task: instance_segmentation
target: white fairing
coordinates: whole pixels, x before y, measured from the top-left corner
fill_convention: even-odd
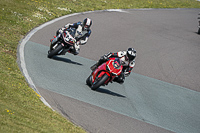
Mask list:
[[[65,38],[64,37],[65,41],[69,42],[67,41],[75,41],[75,38],[74,40],[73,36],[70,35],[69,32],[66,32],[67,34]]]

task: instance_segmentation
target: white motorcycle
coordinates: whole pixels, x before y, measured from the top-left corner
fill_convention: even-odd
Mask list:
[[[79,50],[80,48],[80,46],[76,43],[76,39],[74,37],[75,33],[75,29],[68,29],[64,31],[60,34],[59,33],[59,38],[58,36],[54,38],[51,44],[50,46],[50,50],[48,52],[48,58],[51,58],[56,55],[63,55],[67,52],[70,52],[70,50]],[[55,42],[57,43],[52,43]]]

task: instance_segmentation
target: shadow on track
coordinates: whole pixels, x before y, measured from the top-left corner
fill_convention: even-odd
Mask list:
[[[62,61],[68,63],[79,65],[83,65],[83,64],[76,62],[72,61],[69,59],[61,57],[55,56],[51,59],[53,59],[58,61]]]
[[[125,96],[119,94],[106,89],[100,88],[99,88],[96,90],[95,91],[106,94],[114,96],[126,98]]]

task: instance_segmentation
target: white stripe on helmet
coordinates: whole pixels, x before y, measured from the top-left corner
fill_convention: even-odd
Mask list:
[[[90,25],[91,20],[88,18],[87,17],[86,25]]]

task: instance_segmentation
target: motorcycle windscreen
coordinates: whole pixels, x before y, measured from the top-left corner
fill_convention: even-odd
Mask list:
[[[116,58],[113,62],[113,67],[116,69],[120,69],[121,67],[121,62],[119,58]]]
[[[121,62],[119,58],[114,59],[116,60],[110,60],[108,64],[107,65],[107,66],[112,74],[115,75],[119,75],[121,73],[123,66],[122,68]]]

